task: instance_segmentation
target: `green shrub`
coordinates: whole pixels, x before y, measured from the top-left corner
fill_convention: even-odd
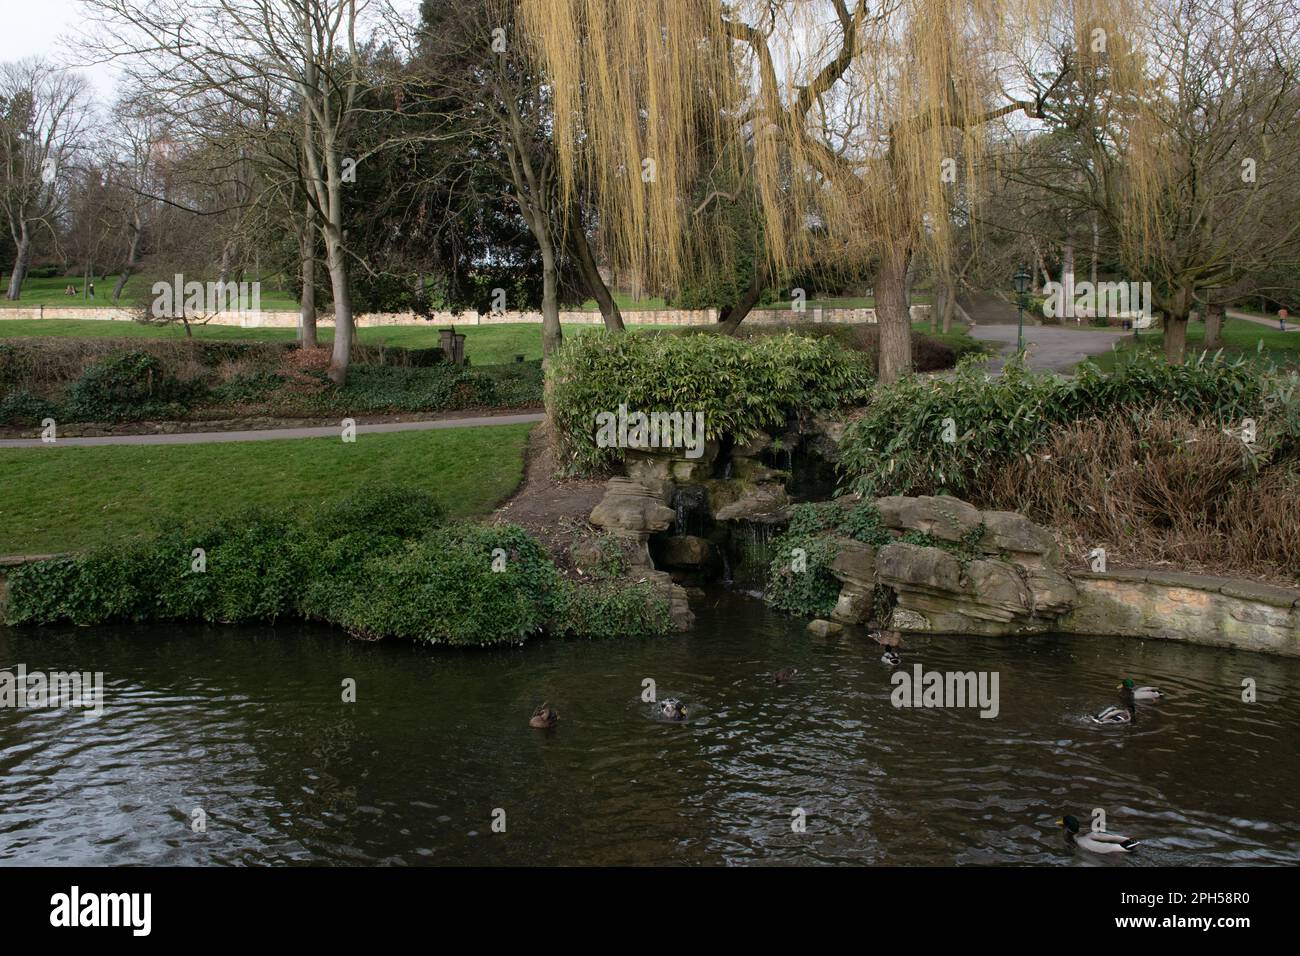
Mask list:
[[[166,374],[159,358],[147,351],[133,350],[113,354],[89,367],[69,390],[66,411],[72,420],[87,421],[123,421],[147,418],[176,417],[184,413],[195,394],[195,387],[181,383]]]
[[[1107,374],[1086,363],[1072,380],[1033,374],[1020,362],[1010,362],[1001,376],[989,377],[973,362],[962,363],[951,379],[924,380],[911,377],[877,390],[865,415],[848,426],[841,442],[841,471],[846,488],[870,497],[887,494],[925,494],[943,492],[960,496],[975,487],[983,474],[1010,456],[1028,454],[1053,425],[1126,408],[1149,408],[1166,405],[1226,421],[1264,415],[1268,381],[1244,363],[1205,357],[1182,365],[1168,365],[1157,356],[1144,356]],[[956,441],[944,441],[945,420],[951,418]]]
[[[60,418],[60,411],[58,406],[25,390],[19,390],[7,394],[0,402],[0,424],[19,426],[37,425],[47,417]]]
[[[552,359],[552,404],[563,461],[575,471],[593,471],[621,459],[622,449],[597,447],[595,436],[596,415],[626,406],[630,412],[703,412],[707,438],[733,436],[742,443],[761,431],[781,427],[800,410],[816,410],[864,401],[874,379],[867,357],[845,350],[829,339],[787,334],[746,341],[719,334],[682,335],[647,332],[612,336],[601,333],[580,333],[567,340]]]
[[[520,642],[539,630],[552,615],[552,601],[558,589],[559,574],[539,544],[518,527],[462,524],[436,529],[401,552],[368,559],[338,571],[331,580],[330,594],[315,613],[357,636],[366,638],[403,637],[436,644],[483,645]],[[504,570],[493,570],[494,558],[504,553]]]
[[[629,587],[608,582],[592,583],[577,583],[565,580],[561,582],[553,601],[553,608],[545,629],[550,633],[578,638],[643,637],[664,633],[671,630],[668,602],[653,595],[648,585],[640,584]]]
[[[68,621],[84,626],[116,621],[199,619],[225,623],[270,620],[293,614],[334,623],[363,638],[402,637],[438,644],[481,645],[519,642],[542,629],[579,637],[658,634],[668,629],[667,602],[652,599],[647,587],[627,587],[612,581],[589,584],[565,581],[539,544],[518,526],[444,525],[444,510],[426,493],[397,488],[367,490],[295,521],[289,512],[253,510],[196,528],[172,527],[151,540],[16,568],[10,577],[9,624],[46,624]],[[198,547],[205,551],[206,568],[200,572],[191,567]]]

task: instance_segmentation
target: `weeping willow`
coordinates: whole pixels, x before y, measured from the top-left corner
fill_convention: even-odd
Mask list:
[[[634,4],[597,0],[517,0],[526,40],[550,82],[561,187],[567,195],[583,187],[599,198],[604,248],[614,267],[659,288],[673,288],[702,262],[732,254],[726,231],[736,218],[717,215],[716,204],[739,206],[757,224],[759,269],[770,285],[798,270],[855,265],[897,286],[915,254],[924,252],[942,265],[950,256],[951,229],[936,227],[949,217],[956,188],[972,203],[977,167],[988,160],[988,129],[1016,114],[1032,117],[1041,106],[1019,80],[1041,46],[1072,33],[1080,71],[1107,64],[1109,84],[1140,84],[1140,63],[1129,57],[1116,69],[1106,55],[1124,36],[1138,36],[1142,22],[1134,0],[888,0],[878,3],[847,0],[642,0]],[[879,301],[884,324],[892,304]]]

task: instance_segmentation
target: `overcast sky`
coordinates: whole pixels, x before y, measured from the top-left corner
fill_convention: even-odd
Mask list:
[[[4,0],[3,26],[0,30],[0,63],[36,56],[69,64],[76,58],[75,48],[66,48],[60,41],[60,37],[73,34],[83,15],[81,4],[75,0]],[[112,99],[115,86],[115,72],[109,64],[80,68],[91,84],[97,98],[105,104]]]
[[[37,56],[72,65],[86,58],[79,55],[75,45],[61,42],[64,38],[74,39],[85,18],[85,10],[79,0],[0,0],[4,10],[0,23],[0,63]],[[115,68],[108,64],[77,67],[91,83],[96,98],[104,105],[111,103],[116,91],[117,81]],[[419,0],[390,0],[391,5],[414,20]]]

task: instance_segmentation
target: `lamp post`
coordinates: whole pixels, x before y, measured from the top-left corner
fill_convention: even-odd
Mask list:
[[[1023,335],[1023,312],[1026,304],[1025,295],[1032,277],[1028,274],[1022,266],[1013,277],[1013,286],[1017,294],[1017,320],[1018,332],[1017,339],[1019,352],[1023,352],[1024,348]]]

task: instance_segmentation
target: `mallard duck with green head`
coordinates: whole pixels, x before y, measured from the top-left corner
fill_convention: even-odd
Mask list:
[[[1100,724],[1117,724],[1132,723],[1136,721],[1136,711],[1135,700],[1132,690],[1121,684],[1120,689],[1121,706],[1108,706],[1098,713],[1090,716],[1092,722]]]

